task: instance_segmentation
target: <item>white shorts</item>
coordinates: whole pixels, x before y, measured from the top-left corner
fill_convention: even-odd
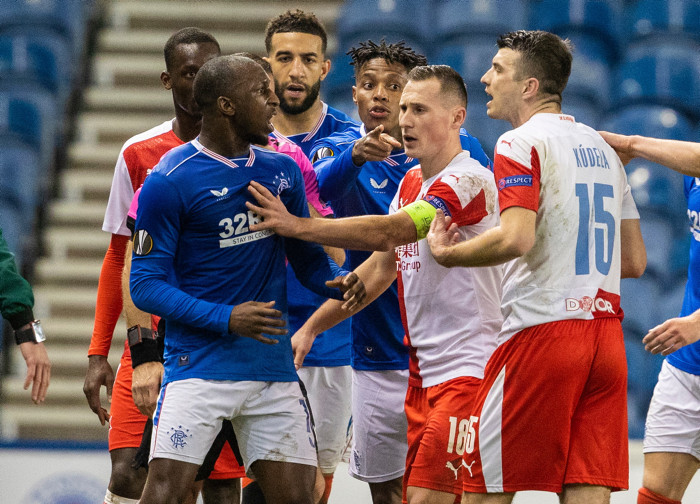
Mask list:
[[[408,384],[408,370],[370,371],[361,371],[353,370],[352,395],[353,427],[353,442],[348,473],[355,478],[370,483],[379,483],[389,481],[402,476],[405,470],[407,451],[407,422],[404,406]]]
[[[172,382],[162,388],[154,419],[154,427],[151,442],[151,458],[168,458],[200,465],[220,430],[223,419],[231,419],[246,470],[250,475],[250,466],[257,460],[281,461],[316,466],[317,460],[314,436],[306,402],[297,382],[219,381],[196,379],[187,379]]]
[[[351,393],[352,375],[350,366],[341,366],[337,367],[303,367],[299,370],[298,374],[306,389],[314,420],[318,451],[319,466],[323,474],[332,474],[341,460],[346,448],[349,437],[349,427],[351,423]]]
[[[700,460],[700,376],[684,372],[664,361],[653,395],[647,416],[643,446],[643,453],[661,452],[688,453]]]

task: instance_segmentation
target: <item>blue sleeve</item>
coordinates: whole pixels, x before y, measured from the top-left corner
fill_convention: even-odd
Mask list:
[[[493,164],[491,160],[484,151],[480,143],[477,138],[472,136],[464,130],[462,129],[460,139],[461,137],[462,148],[470,152],[470,156],[484,166],[493,172]]]
[[[339,148],[332,144],[321,143],[318,147],[315,145],[313,149],[318,150],[322,147],[330,148],[335,151],[335,155],[322,158],[315,162],[314,166],[317,176],[320,196],[322,200],[328,202],[341,200],[355,183],[355,181],[363,167],[357,166],[352,162],[352,147],[354,143],[349,145],[342,153],[338,153]]]
[[[303,286],[315,293],[322,296],[335,299],[342,299],[342,295],[338,289],[329,288],[325,286],[325,282],[334,278],[347,275],[348,271],[341,268],[328,256],[320,245],[296,239],[285,238],[285,252],[288,260],[297,278]],[[281,195],[282,200],[290,213],[302,217],[309,217],[308,206],[303,191],[298,190],[303,187],[303,181],[297,180],[290,189],[284,191]],[[302,179],[297,170],[293,172],[297,179]]]
[[[208,302],[191,296],[171,285],[167,281],[173,269],[181,228],[181,220],[185,213],[185,206],[177,189],[166,177],[158,173],[152,173],[146,180],[140,195],[134,239],[134,250],[130,280],[130,289],[133,302],[140,310],[188,325],[222,333],[228,333],[228,322],[232,308],[231,306]]]

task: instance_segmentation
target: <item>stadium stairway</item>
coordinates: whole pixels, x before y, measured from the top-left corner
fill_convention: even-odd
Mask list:
[[[268,20],[289,8],[298,8],[316,13],[330,33],[328,55],[335,51],[334,25],[342,0],[307,0],[301,3],[272,0],[262,3],[253,0],[196,2],[192,1],[156,1],[115,0],[104,3],[104,23],[97,35],[97,49],[91,63],[91,77],[85,90],[73,141],[68,147],[67,165],[61,173],[56,199],[48,203],[48,217],[43,231],[44,255],[37,261],[33,285],[36,299],[35,313],[42,321],[48,338],[47,347],[53,364],[51,383],[45,405],[34,406],[28,392],[22,389],[25,370],[24,360],[14,347],[11,372],[3,382],[0,412],[0,435],[3,440],[51,440],[106,441],[107,432],[89,408],[82,391],[87,362],[86,356],[93,325],[98,277],[110,236],[101,227],[116,160],[124,140],[173,117],[171,94],[160,87],[159,75],[164,68],[162,48],[169,35],[184,26],[197,26],[214,34],[220,42],[224,54],[239,51],[264,53],[264,28]],[[125,322],[121,318],[115,332],[109,360],[116,371],[126,331]],[[108,404],[103,389],[102,402]]]

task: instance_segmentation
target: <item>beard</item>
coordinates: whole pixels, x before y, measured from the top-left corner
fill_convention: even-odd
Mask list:
[[[292,105],[287,102],[284,96],[284,89],[276,80],[275,85],[276,93],[280,102],[280,108],[285,114],[294,115],[300,114],[308,110],[314,103],[319,96],[321,81],[319,80],[311,87],[306,86],[307,96],[300,105]]]

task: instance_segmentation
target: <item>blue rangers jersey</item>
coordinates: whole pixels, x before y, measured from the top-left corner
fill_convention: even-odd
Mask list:
[[[399,183],[410,168],[418,164],[418,160],[408,157],[403,150],[396,150],[385,160],[377,162],[367,162],[358,168],[352,161],[352,145],[366,134],[365,125],[353,127],[316,142],[313,147],[311,155],[317,174],[321,199],[330,203],[336,217],[364,215],[385,215],[397,191]],[[356,370],[392,370],[408,368],[408,350],[404,342],[404,333],[399,309],[397,283],[395,282],[384,293],[368,306],[352,317],[351,364]],[[492,163],[477,140],[462,129],[461,136],[463,150],[469,150],[471,156],[492,171]],[[354,269],[367,259],[371,253],[364,251],[348,251],[349,268]]]
[[[692,237],[691,241],[687,284],[680,316],[687,316],[700,309],[700,196],[700,178],[684,176],[685,194],[688,204],[688,216]],[[690,374],[700,375],[700,341],[678,349],[667,357],[668,362],[677,368]]]
[[[210,151],[195,140],[167,153],[145,181],[139,200],[139,208],[134,239],[134,253],[131,276],[131,293],[135,304],[142,310],[159,315],[167,320],[164,383],[189,378],[220,380],[297,381],[290,342],[291,334],[279,337],[279,344],[269,345],[228,332],[228,322],[233,306],[249,301],[276,302],[275,307],[287,317],[285,254],[303,284],[322,295],[341,299],[339,291],[326,288],[323,282],[347,273],[331,261],[319,245],[283,238],[269,231],[251,232],[249,226],[260,218],[245,207],[245,202],[254,200],[247,190],[250,180],[256,180],[281,198],[291,213],[300,216],[308,216],[303,178],[297,165],[289,156],[252,146],[247,156],[229,159]]]
[[[349,319],[318,335],[304,361],[304,366],[321,366],[328,367],[350,365],[350,321]],[[301,147],[305,155],[309,156],[313,143],[318,139],[326,137],[334,133],[343,131],[350,127],[356,126],[355,122],[346,114],[323,103],[323,109],[318,121],[310,132],[293,135],[286,137]],[[292,334],[302,326],[325,299],[303,287],[296,278],[292,270],[288,267],[289,329]]]

